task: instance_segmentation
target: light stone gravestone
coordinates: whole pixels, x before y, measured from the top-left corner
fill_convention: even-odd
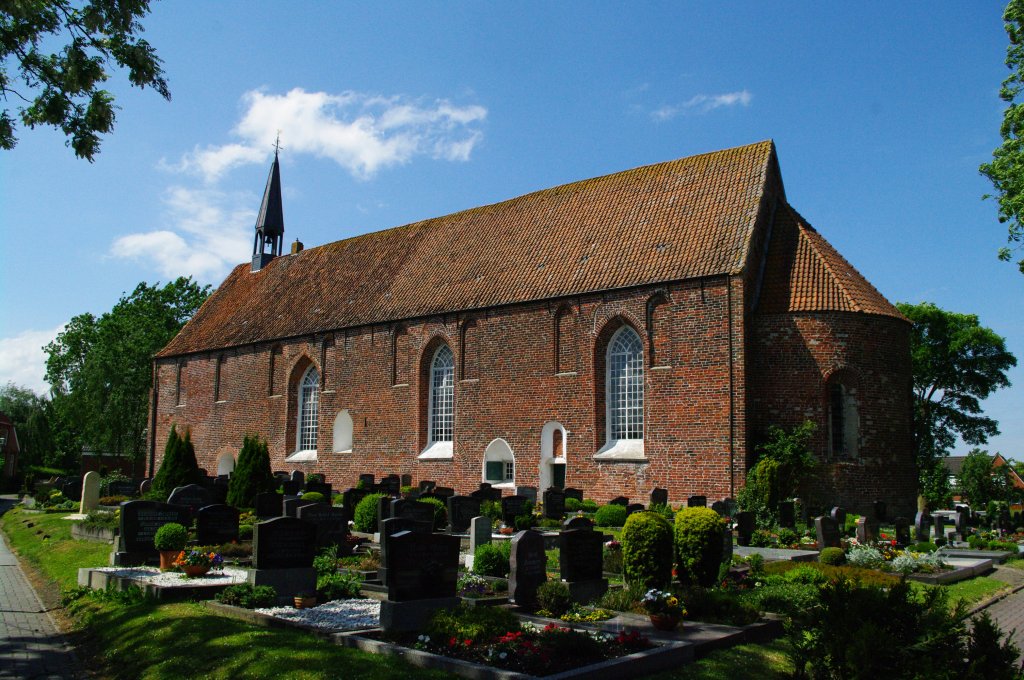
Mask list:
[[[475,554],[476,549],[482,545],[490,544],[492,539],[492,522],[491,518],[482,516],[473,517],[470,524],[470,550],[471,554]]]
[[[80,514],[87,514],[99,506],[99,495],[101,478],[98,472],[94,471],[90,471],[85,474],[82,483],[81,500],[79,510]]]

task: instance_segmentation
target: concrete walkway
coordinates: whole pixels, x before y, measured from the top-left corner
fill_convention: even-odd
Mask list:
[[[982,611],[988,612],[1003,632],[1008,635],[1012,634],[1011,641],[1021,650],[1021,654],[1018,658],[1018,663],[1024,663],[1024,590],[1019,590],[986,607]],[[1024,583],[1024,574],[1021,570],[997,566],[995,571],[988,575],[1016,587]]]
[[[77,662],[71,649],[57,629],[3,538],[0,534],[0,678],[38,679],[47,678],[75,678],[84,677],[77,670]],[[12,496],[0,496],[0,515],[15,505],[16,498]]]

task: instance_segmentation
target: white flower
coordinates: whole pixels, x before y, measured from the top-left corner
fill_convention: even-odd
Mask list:
[[[501,652],[499,656],[499,657],[501,660],[505,660],[507,658],[508,654],[505,652]]]

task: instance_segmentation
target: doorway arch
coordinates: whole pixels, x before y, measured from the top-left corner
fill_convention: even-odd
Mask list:
[[[539,474],[539,490],[542,491],[553,486],[564,488],[567,456],[567,436],[568,432],[560,422],[554,421],[549,421],[542,427],[541,436],[541,450]]]

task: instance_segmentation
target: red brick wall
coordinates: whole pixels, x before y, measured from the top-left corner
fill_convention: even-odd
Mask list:
[[[917,477],[911,430],[911,373],[908,324],[893,318],[851,313],[804,313],[754,316],[750,338],[751,441],[761,441],[770,425],[791,427],[809,418],[819,425],[813,444],[820,463],[810,501],[824,506],[841,505],[852,511],[865,512],[873,500],[886,500],[891,510],[912,517],[916,506]],[[830,376],[839,374],[855,387],[859,421],[858,451],[854,457],[829,458],[826,384]]]
[[[191,429],[200,465],[215,474],[218,456],[226,452],[236,455],[245,434],[258,434],[269,441],[273,469],[321,472],[340,490],[354,484],[359,473],[406,473],[468,493],[482,480],[484,450],[494,438],[505,438],[515,454],[517,485],[538,485],[541,429],[547,421],[559,421],[568,431],[566,485],[583,488],[587,496],[603,501],[622,494],[645,504],[653,487],[666,487],[676,505],[693,493],[716,499],[735,493],[729,474],[731,459],[735,468],[734,484],[741,484],[746,464],[743,325],[742,282],[720,277],[653,287],[413,321],[403,324],[396,343],[392,325],[337,331],[330,335],[281,342],[274,363],[273,387],[268,394],[270,344],[187,357],[182,372],[182,405],[175,405],[175,360],[159,361],[156,443],[157,466],[172,422]],[[629,323],[656,352],[654,367],[645,349],[645,462],[598,462],[592,457],[605,443],[603,400],[595,397],[595,368],[603,370],[603,342],[620,323]],[[440,342],[447,342],[456,356],[456,422],[453,460],[417,461],[425,439],[425,362]],[[318,460],[314,463],[288,463],[284,457],[295,450],[296,383],[311,361],[323,372],[325,386],[320,396]],[[333,418],[347,407],[355,425],[353,453],[332,453]],[[218,354],[222,355],[219,400],[214,403],[214,374]],[[648,337],[648,321],[653,320],[654,338]],[[576,350],[572,360],[564,353],[566,347]],[[556,356],[556,333],[563,353]]]

